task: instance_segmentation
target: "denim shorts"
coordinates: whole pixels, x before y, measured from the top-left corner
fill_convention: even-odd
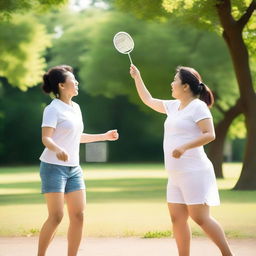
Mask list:
[[[41,162],[40,167],[40,174],[42,185],[42,193],[58,192],[67,193],[74,191],[85,189],[85,186],[83,176],[83,172],[80,166],[65,166],[47,163],[45,162]]]

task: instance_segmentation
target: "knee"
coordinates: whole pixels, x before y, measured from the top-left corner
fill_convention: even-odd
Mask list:
[[[63,212],[56,212],[58,213],[51,214],[49,215],[48,220],[52,222],[52,223],[56,225],[60,224],[60,223],[62,220],[63,216]]]
[[[78,222],[83,222],[84,218],[84,212],[82,211],[80,212],[76,212],[71,215],[71,219],[72,219]]]
[[[172,224],[184,223],[187,222],[188,216],[182,215],[171,215],[171,220]]]
[[[203,216],[191,216],[191,217],[195,223],[196,222],[199,226],[203,226],[207,221],[207,218]]]

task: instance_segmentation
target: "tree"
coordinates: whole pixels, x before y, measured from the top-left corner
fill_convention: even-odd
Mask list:
[[[5,77],[11,85],[19,88],[24,91],[29,87],[35,86],[37,83],[41,82],[43,71],[45,67],[45,59],[43,58],[43,54],[46,48],[50,46],[50,36],[47,34],[43,25],[39,24],[37,20],[30,15],[23,16],[19,15],[14,15],[12,20],[0,22],[0,32],[1,36],[0,41],[0,77]]]
[[[238,0],[230,1],[232,0],[196,0],[192,1],[186,0],[160,0],[152,1],[146,0],[137,2],[125,0],[115,0],[116,5],[127,12],[128,10],[142,17],[153,18],[161,16],[167,18],[169,14],[178,17],[182,17],[183,21],[188,21],[199,26],[211,29],[222,35],[228,47],[232,61],[238,85],[241,101],[242,110],[245,116],[245,120],[247,131],[247,140],[243,165],[242,172],[235,189],[256,189],[256,165],[254,159],[256,152],[256,116],[254,112],[256,107],[256,97],[252,79],[252,75],[250,67],[248,48],[249,46],[249,52],[255,52],[255,39],[253,42],[255,28],[256,18],[253,14],[256,7],[256,1]],[[162,14],[165,9],[168,14]]]
[[[65,0],[17,0],[13,1],[13,0],[8,1],[4,0],[0,0],[0,20],[3,19],[7,19],[11,18],[12,15],[16,13],[26,13],[31,10],[39,12],[45,11],[51,8],[52,7],[63,5],[67,3],[69,1]]]
[[[256,118],[255,114],[256,104],[256,95],[253,86],[252,76],[250,71],[249,56],[247,48],[243,38],[242,31],[248,22],[256,7],[256,1],[252,1],[247,9],[241,17],[237,20],[234,19],[231,12],[231,4],[228,0],[220,2],[216,6],[221,24],[223,28],[223,36],[228,46],[232,59],[238,83],[243,109],[247,131],[247,142],[246,146],[242,172],[239,180],[234,189],[256,189],[256,166],[254,158],[256,154],[256,142],[255,138],[256,134]]]
[[[64,5],[69,1],[65,0],[24,0],[10,1],[0,0],[0,32],[1,36],[0,41],[0,56],[1,60],[0,67],[0,77],[4,77],[8,79],[9,84],[16,86],[22,90],[26,90],[28,87],[35,86],[40,81],[45,65],[45,59],[43,58],[43,54],[46,48],[50,46],[50,36],[46,34],[44,26],[40,24],[36,18],[31,14],[32,12],[38,14],[46,11],[53,7]]]
[[[231,107],[227,110],[223,112],[223,118],[218,122],[217,122],[215,126],[216,138],[209,146],[208,156],[212,162],[214,167],[216,177],[221,178],[223,177],[222,165],[223,161],[223,156],[224,144],[226,136],[227,136],[228,130],[231,125],[232,121],[242,113],[242,109],[241,102],[240,100],[237,100],[236,104]]]

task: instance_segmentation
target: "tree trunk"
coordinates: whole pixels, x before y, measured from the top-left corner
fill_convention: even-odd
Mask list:
[[[222,169],[223,157],[224,144],[227,133],[230,126],[232,122],[238,115],[242,113],[242,109],[241,102],[239,99],[234,106],[224,113],[224,118],[216,125],[215,129],[216,135],[216,139],[211,143],[209,145],[208,158],[212,161],[214,168],[216,177],[219,178],[223,178],[223,173]]]
[[[242,37],[242,32],[244,27],[248,22],[252,14],[256,7],[256,1],[253,0],[243,16],[237,21],[234,20],[231,14],[231,4],[230,0],[220,0],[216,6],[222,27],[224,29],[223,36],[227,44],[230,53],[239,87],[241,101],[246,122],[247,134],[247,138],[244,161],[241,175],[234,189],[241,190],[256,190],[256,163],[255,159],[256,155],[256,117],[255,113],[256,105],[256,97],[253,86],[249,63],[249,58],[248,51]]]
[[[234,188],[236,190],[256,190],[256,117],[255,113],[256,107],[256,98],[255,96],[254,103],[254,111],[251,112],[253,113],[247,113],[246,118],[247,135],[247,139],[245,151],[245,156],[244,158],[242,171],[239,179],[237,183]]]

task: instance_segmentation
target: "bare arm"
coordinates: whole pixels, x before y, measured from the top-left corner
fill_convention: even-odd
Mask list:
[[[111,130],[107,132],[102,134],[91,134],[83,133],[81,136],[80,143],[87,143],[100,141],[104,141],[108,140],[113,141],[118,139],[119,138],[119,134],[118,134],[117,130]]]
[[[144,104],[148,106],[154,110],[161,113],[166,113],[164,106],[163,100],[153,98],[147,89],[145,85],[138,69],[133,65],[131,65],[130,69],[130,73],[135,82],[136,88],[139,95],[139,96]]]
[[[50,150],[56,153],[57,158],[62,161],[68,161],[69,156],[68,155],[65,151],[65,150],[60,147],[53,141],[52,136],[54,132],[55,129],[51,127],[43,127],[42,130],[42,141],[43,145],[49,149]]]
[[[215,135],[214,128],[213,124],[212,119],[208,118],[206,119],[200,120],[197,124],[200,129],[202,133],[202,135],[197,138],[196,139],[177,148],[172,152],[172,156],[176,158],[180,158],[180,157],[186,150],[201,146],[205,145],[209,143],[215,139]]]

